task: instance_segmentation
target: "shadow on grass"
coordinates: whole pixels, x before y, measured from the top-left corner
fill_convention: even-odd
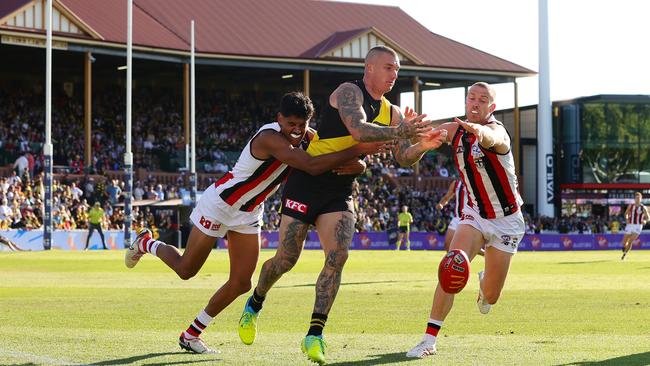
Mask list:
[[[86,366],[99,366],[122,365],[132,364],[144,360],[161,356],[172,355],[192,355],[187,352],[164,352],[162,353],[152,353],[110,360],[101,361],[89,364]],[[203,359],[188,361],[175,361],[165,362],[143,363],[138,363],[144,366],[153,366],[178,365],[211,362],[221,361],[220,359],[212,358],[201,358]],[[200,357],[200,354],[195,356]]]
[[[399,352],[397,353],[392,353],[376,355],[368,355],[373,359],[366,360],[352,361],[348,361],[331,363],[327,363],[328,366],[341,365],[356,365],[360,366],[365,365],[373,365],[390,364],[398,362],[420,360],[416,358],[407,358],[404,352]]]
[[[598,361],[589,361],[577,362],[555,365],[558,366],[607,366],[612,365],[639,366],[643,366],[650,365],[650,352],[644,352],[630,355],[622,356],[604,360]]]
[[[580,261],[562,262],[557,263],[559,264],[587,264],[598,263],[607,262],[611,262],[611,260],[596,260],[592,261]]]
[[[383,283],[404,283],[427,282],[432,282],[429,280],[422,280],[406,281],[402,281],[389,280],[385,281],[378,281],[356,282],[345,282],[341,283],[341,286],[356,285],[378,284]],[[315,282],[310,284],[291,285],[279,286],[274,286],[274,288],[285,288],[308,287],[315,287]]]

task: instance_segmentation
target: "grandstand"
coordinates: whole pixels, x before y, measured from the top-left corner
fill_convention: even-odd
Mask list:
[[[389,97],[398,104],[402,92],[415,92],[417,110],[424,90],[469,85],[479,78],[494,83],[513,81],[517,77],[532,75],[532,71],[428,31],[398,8],[344,3],[276,0],[261,3],[241,2],[197,1],[181,8],[175,1],[135,1],[134,8],[133,136],[135,199],[139,188],[148,191],[159,185],[178,192],[179,199],[189,190],[187,148],[189,137],[189,22],[192,17],[196,21],[197,107],[196,154],[199,191],[229,169],[252,132],[275,117],[274,102],[287,90],[302,90],[313,98],[316,106],[315,124],[319,123],[318,111],[329,93],[339,82],[360,76],[364,54],[374,45],[387,44],[398,51],[402,64],[399,82]],[[53,158],[55,178],[64,184],[89,185],[116,179],[124,185],[125,96],[124,85],[125,25],[125,3],[111,4],[101,1],[55,0],[53,14],[54,47],[53,94]],[[40,1],[12,0],[0,7],[0,51],[11,55],[0,72],[0,119],[7,122],[0,131],[2,175],[8,177],[15,161],[24,155],[33,161],[29,169],[32,177],[38,177],[43,168],[44,106],[43,63],[29,61],[43,59],[45,3]],[[413,188],[421,197],[444,190],[453,175],[449,157],[433,154],[413,169],[403,169],[385,162],[369,170],[381,174],[381,178],[372,175],[360,184],[360,208],[370,201],[363,196],[374,195],[366,185],[374,186],[373,181],[379,179],[392,191]],[[361,209],[359,230],[386,228],[388,222],[380,222],[378,213]],[[422,213],[416,228],[431,228],[435,213]],[[272,25],[289,19],[296,28],[289,33]],[[402,194],[392,203],[396,207],[408,201],[417,207],[421,205]],[[317,27],[309,14],[323,14]],[[188,209],[178,209],[182,222],[186,219]],[[249,14],[245,22],[239,21],[236,14]],[[276,15],[272,21],[264,15],[266,10]],[[267,216],[272,216],[272,203],[267,206]],[[86,197],[89,203],[103,197]],[[278,225],[267,224],[267,229],[275,229]],[[245,26],[254,23],[257,28]]]
[[[189,19],[197,21],[196,153],[199,191],[231,169],[239,152],[253,131],[275,117],[274,105],[281,94],[289,90],[303,90],[312,97],[317,108],[313,124],[318,124],[319,112],[330,91],[340,82],[360,76],[363,56],[369,47],[385,43],[398,51],[402,64],[399,79],[389,98],[398,104],[402,93],[415,92],[415,109],[420,109],[422,91],[471,85],[476,79],[503,84],[534,73],[530,70],[428,31],[397,7],[299,0],[255,2],[196,1],[180,8],[175,1],[134,1],[133,141],[134,163],[134,196],[137,207],[158,191],[175,214],[174,227],[182,227],[187,220],[190,184],[187,148],[189,141]],[[125,193],[124,151],[125,119],[124,107],[125,3],[110,4],[102,1],[54,0],[53,143],[54,177],[62,187],[108,185],[117,179],[121,192],[110,205],[122,203]],[[10,0],[0,6],[0,51],[6,56],[0,76],[0,176],[10,178],[16,161],[26,158],[31,181],[22,190],[37,192],[42,184],[44,127],[44,82],[42,77],[44,36],[44,1]],[[393,216],[364,207],[387,201],[391,213],[403,203],[416,208],[416,230],[437,231],[450,214],[431,210],[455,174],[448,149],[430,153],[414,168],[399,168],[391,159],[370,161],[368,174],[359,181],[357,230],[361,231],[386,230]],[[515,106],[514,110],[496,113],[514,137],[514,147],[526,212],[535,217],[536,185],[535,175],[536,143],[536,108]],[[531,218],[529,231],[602,232],[621,219],[621,211],[595,214],[593,222],[579,223],[562,199],[555,204],[565,217],[557,219]],[[265,230],[277,229],[279,202],[277,197],[267,203]],[[107,201],[107,194],[81,195],[90,205],[96,200]],[[272,25],[290,19],[295,29],[288,31]],[[30,225],[36,228],[43,212],[38,208]],[[77,212],[78,203],[68,208],[70,218]],[[42,205],[42,197],[36,197],[31,204]],[[261,15],[268,11],[275,15],[274,19]],[[241,14],[249,14],[245,22],[238,20]],[[321,14],[313,25],[313,14]]]

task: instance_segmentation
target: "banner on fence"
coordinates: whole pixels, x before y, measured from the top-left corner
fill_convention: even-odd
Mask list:
[[[623,234],[532,234],[525,236],[517,250],[524,251],[597,250],[620,250]],[[354,234],[351,249],[356,250],[388,250],[395,249],[395,243],[386,232],[366,232]],[[67,250],[84,250],[88,230],[72,230],[70,231],[54,231],[52,237],[52,249]],[[43,250],[43,230],[37,230],[27,231],[23,230],[0,230],[1,235],[13,241],[24,249]],[[418,232],[410,233],[411,250],[444,250],[444,236],[432,233]],[[124,249],[124,232],[115,230],[104,230],[106,244],[111,250]],[[279,232],[262,232],[261,239],[261,248],[266,249],[274,249],[278,247],[279,237]],[[650,249],[650,233],[643,233],[633,243],[633,249]],[[305,249],[321,249],[320,242],[316,232],[309,232],[305,245]],[[89,243],[89,249],[102,249],[100,236],[95,232]],[[218,239],[218,248],[227,248],[227,240]],[[8,250],[8,247],[0,246],[0,250]],[[131,237],[136,237],[134,232]]]

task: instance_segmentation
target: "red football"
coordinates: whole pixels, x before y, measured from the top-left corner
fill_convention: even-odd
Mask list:
[[[448,252],[440,263],[438,271],[438,280],[443,290],[448,293],[453,294],[460,292],[466,285],[470,274],[470,262],[468,257],[464,251],[459,249],[453,249]]]

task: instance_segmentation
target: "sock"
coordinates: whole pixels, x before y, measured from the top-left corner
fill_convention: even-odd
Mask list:
[[[410,250],[410,240],[407,240],[406,243],[406,249],[409,250]]]
[[[422,340],[432,343],[435,343],[438,333],[441,328],[443,324],[443,321],[437,320],[430,318],[427,325],[425,333]]]
[[[256,287],[248,303],[248,304],[255,313],[257,313],[262,309],[265,298],[264,296],[258,295]]]
[[[186,339],[192,339],[200,337],[203,330],[209,325],[213,318],[204,311],[206,310],[202,310],[197,316],[193,322],[191,323],[187,329],[183,334]]]
[[[145,237],[144,239],[139,242],[139,250],[144,253],[149,253],[155,256],[156,256],[157,250],[159,245],[164,244],[163,242],[152,239],[154,238],[149,237]]]
[[[328,316],[324,314],[314,313],[313,312],[309,330],[308,330],[307,336],[308,335],[318,336],[321,337],[322,335],[323,329],[327,320]]]

